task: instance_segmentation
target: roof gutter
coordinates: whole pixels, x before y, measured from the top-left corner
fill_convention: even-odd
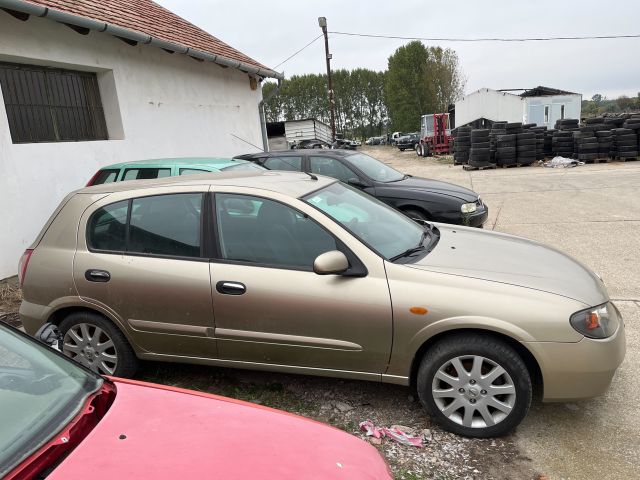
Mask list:
[[[209,61],[225,67],[230,67],[256,76],[274,78],[280,80],[284,79],[284,74],[270,69],[256,67],[247,63],[219,55],[211,54],[176,43],[171,42],[139,32],[101,21],[96,20],[31,3],[23,0],[0,0],[0,8],[13,12],[47,18],[73,27],[80,33],[87,33],[91,30],[106,33],[124,40],[132,44],[140,43],[155,46],[173,52],[190,56],[198,60]]]

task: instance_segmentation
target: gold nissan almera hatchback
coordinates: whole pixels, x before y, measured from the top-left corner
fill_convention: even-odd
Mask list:
[[[33,334],[45,323],[57,325],[63,337],[62,352],[100,374],[132,376],[139,359],[194,363],[379,381],[414,386],[431,417],[449,431],[482,438],[506,433],[525,417],[532,397],[532,384],[541,387],[544,401],[568,401],[600,395],[607,389],[625,354],[624,324],[599,277],[573,259],[549,247],[515,236],[444,224],[418,224],[379,201],[333,179],[308,174],[267,171],[229,173],[105,184],[68,194],[21,260],[20,277],[25,297],[19,312],[26,331]]]

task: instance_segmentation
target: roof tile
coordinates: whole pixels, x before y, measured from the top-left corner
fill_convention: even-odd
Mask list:
[[[203,30],[199,28],[158,4],[150,0],[28,0],[28,2],[64,12],[108,23],[174,43],[210,54],[219,55],[246,63],[255,67],[264,69],[268,68]]]

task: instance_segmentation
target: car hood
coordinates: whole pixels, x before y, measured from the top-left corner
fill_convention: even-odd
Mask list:
[[[557,250],[533,241],[511,235],[443,224],[437,224],[441,237],[437,245],[429,254],[418,261],[407,266],[415,268],[509,284],[538,290],[574,299],[588,306],[598,305],[608,301],[608,295],[603,283],[596,274],[576,260]]]
[[[448,195],[459,199],[465,202],[475,202],[478,198],[478,194],[467,188],[457,185],[442,181],[418,177],[407,176],[403,179],[398,181],[383,183],[384,188],[394,189],[395,188],[406,190],[409,189],[417,191],[415,192],[424,191]]]
[[[186,479],[209,478],[238,479],[391,479],[387,467],[375,448],[352,435],[314,421],[283,412],[231,399],[139,382],[115,379],[117,394],[111,407],[98,424],[71,454],[48,476],[48,480],[71,479],[89,477],[93,480],[148,478],[160,480],[181,478]]]

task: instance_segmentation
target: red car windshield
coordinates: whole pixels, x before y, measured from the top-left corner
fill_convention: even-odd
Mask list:
[[[103,383],[103,379],[84,370],[55,352],[47,346],[39,344],[7,326],[0,324],[0,479],[26,459],[62,430],[80,411],[89,397],[100,389]]]

